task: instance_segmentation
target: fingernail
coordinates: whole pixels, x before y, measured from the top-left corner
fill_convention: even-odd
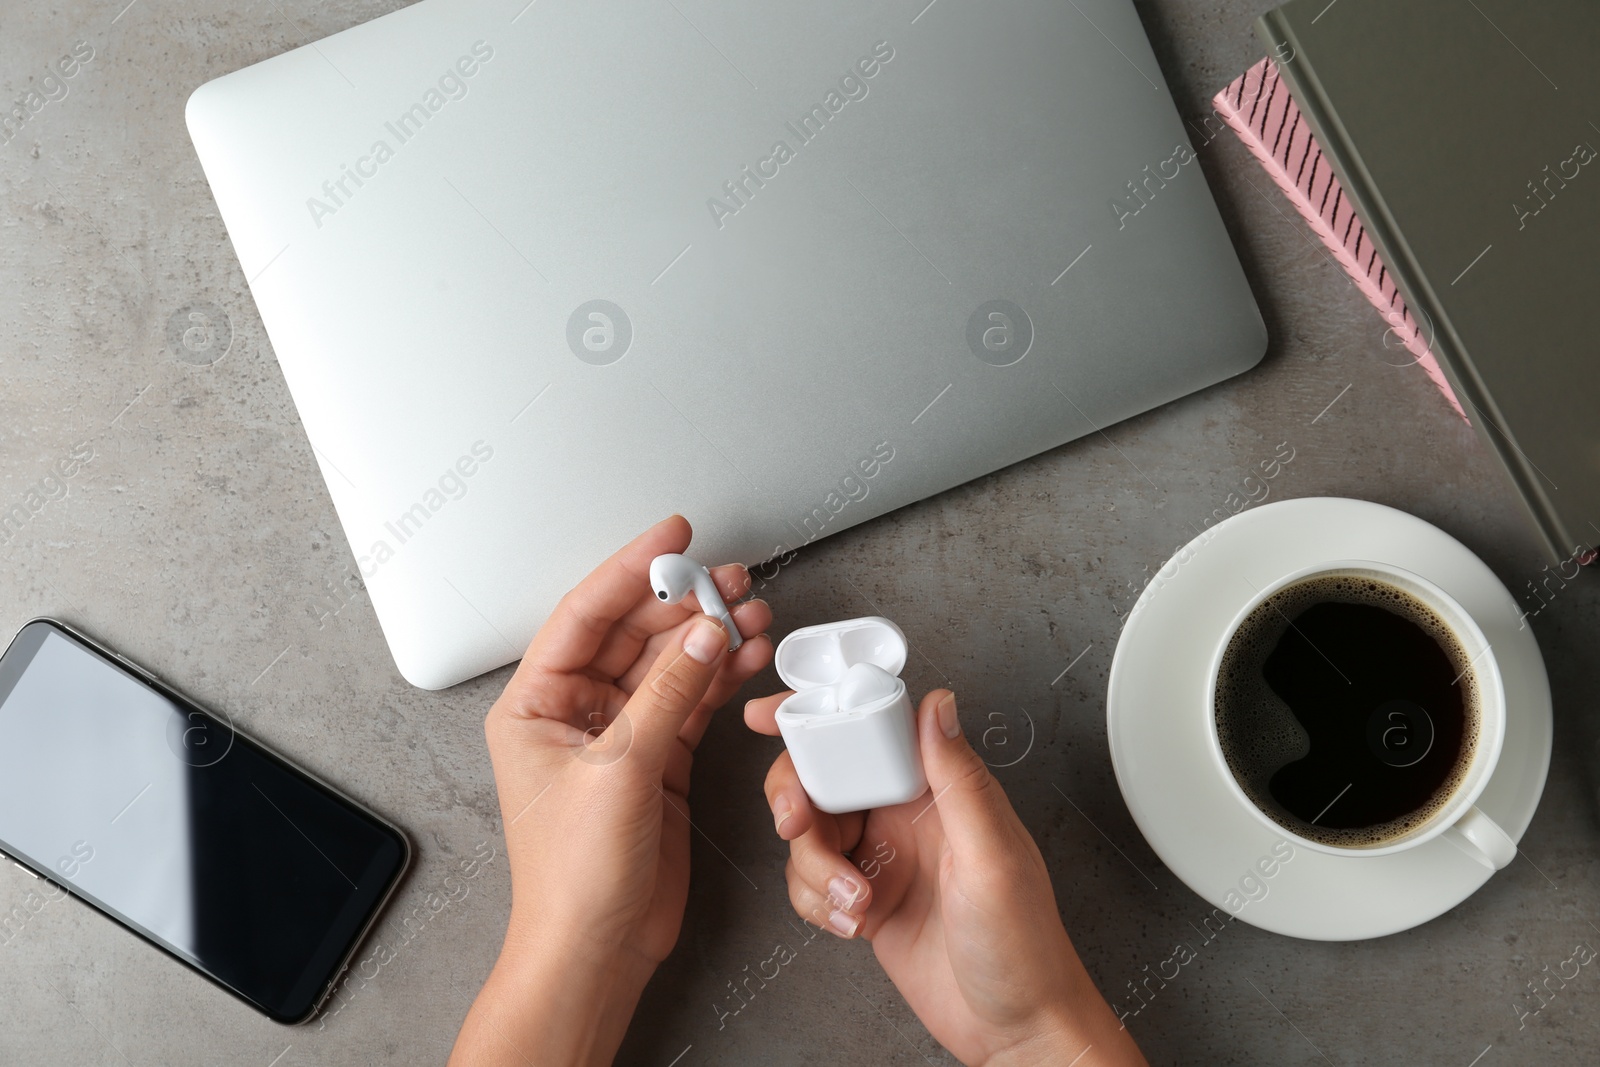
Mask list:
[[[841,911],[835,910],[829,915],[829,926],[838,934],[846,939],[853,938],[860,924],[860,920]]]
[[[848,912],[856,906],[862,893],[862,889],[852,880],[844,876],[837,876],[830,880],[828,888],[830,900],[837,909]]]
[[[937,706],[937,715],[939,724],[947,738],[954,739],[960,735],[961,729],[958,719],[954,693],[946,695]]]
[[[775,827],[780,836],[784,824],[794,813],[788,797],[780,795],[773,807],[776,823]]]
[[[726,649],[728,642],[727,633],[717,621],[703,616],[692,625],[684,641],[684,651],[694,659],[703,664],[710,664]]]

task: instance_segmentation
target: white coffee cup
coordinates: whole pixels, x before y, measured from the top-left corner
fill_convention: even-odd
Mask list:
[[[1409,850],[1442,835],[1482,865],[1497,871],[1510,863],[1517,853],[1515,842],[1475,804],[1488,782],[1503,748],[1506,716],[1505,691],[1495,655],[1480,627],[1457,601],[1434,584],[1413,573],[1386,563],[1363,560],[1336,560],[1313,565],[1283,576],[1259,589],[1228,626],[1212,657],[1208,679],[1207,701],[1211,758],[1239,803],[1275,834],[1288,837],[1296,845],[1333,855],[1378,856]],[[1464,771],[1451,795],[1424,821],[1404,833],[1374,846],[1341,846],[1313,840],[1288,829],[1260,809],[1235,778],[1225,758],[1216,726],[1215,692],[1224,655],[1242,622],[1265,600],[1281,590],[1309,578],[1345,574],[1368,576],[1406,592],[1428,607],[1444,622],[1466,653],[1476,683],[1478,715],[1477,739]]]

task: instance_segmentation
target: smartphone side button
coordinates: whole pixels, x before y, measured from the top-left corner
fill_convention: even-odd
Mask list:
[[[154,683],[156,680],[153,675],[149,672],[120,654],[113,652],[113,657],[132,672],[136,676],[147,681]]]
[[[27,876],[36,880],[39,878],[37,873],[17,862],[13,860],[12,862],[15,867]]]

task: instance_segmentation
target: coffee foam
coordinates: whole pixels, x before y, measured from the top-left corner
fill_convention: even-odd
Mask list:
[[[1462,784],[1478,744],[1481,714],[1479,681],[1459,637],[1431,607],[1374,573],[1337,571],[1316,575],[1291,584],[1263,601],[1239,624],[1221,659],[1214,696],[1215,726],[1224,758],[1234,777],[1251,801],[1274,822],[1301,836],[1333,846],[1357,849],[1391,845],[1428,823],[1448,802]],[[1460,756],[1441,786],[1425,804],[1398,819],[1368,827],[1340,829],[1313,825],[1284,810],[1271,795],[1267,783],[1280,768],[1309,754],[1309,737],[1287,704],[1265,682],[1263,666],[1294,619],[1313,605],[1328,602],[1371,605],[1414,622],[1435,641],[1459,673],[1465,711]]]

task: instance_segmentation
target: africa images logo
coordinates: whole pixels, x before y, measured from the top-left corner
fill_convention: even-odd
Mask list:
[[[84,41],[78,41],[69,52],[46,66],[44,75],[34,83],[30,77],[29,86],[8,105],[0,105],[0,147],[8,144],[21,133],[24,127],[49,105],[66,99],[71,89],[69,82],[97,56],[93,47]]]
[[[370,180],[377,176],[380,167],[395,157],[397,149],[419,134],[427,123],[451,101],[464,99],[469,94],[469,82],[494,56],[494,49],[483,40],[472,43],[470,55],[461,55],[414,104],[383,125],[396,141],[392,146],[387,138],[380,137],[371,145],[367,154],[357,158],[353,166],[342,163],[339,175],[322,183],[321,196],[307,197],[306,206],[317,229],[322,227],[324,217],[336,214]]]
[[[724,228],[727,218],[737,214],[754,198],[755,193],[780,174],[782,167],[798,157],[798,148],[811,144],[849,103],[864,100],[870,92],[868,81],[877,76],[897,53],[886,40],[879,40],[869,55],[862,57],[838,79],[837,88],[830,88],[818,104],[814,104],[795,122],[785,122],[785,128],[797,139],[794,147],[785,139],[775,141],[768,156],[758,160],[754,167],[743,165],[735,177],[723,183],[722,195],[708,198],[706,204],[717,230]]]
[[[631,321],[621,307],[608,300],[596,299],[583,303],[571,313],[567,324],[566,334],[569,347],[578,358],[591,365],[604,366],[620,360],[630,347],[633,334]]]
[[[1012,302],[998,299],[981,304],[969,317],[966,332],[968,346],[975,356],[983,362],[996,367],[1012,366],[1028,354],[1034,341],[1034,328],[1031,320],[1024,310]]]

